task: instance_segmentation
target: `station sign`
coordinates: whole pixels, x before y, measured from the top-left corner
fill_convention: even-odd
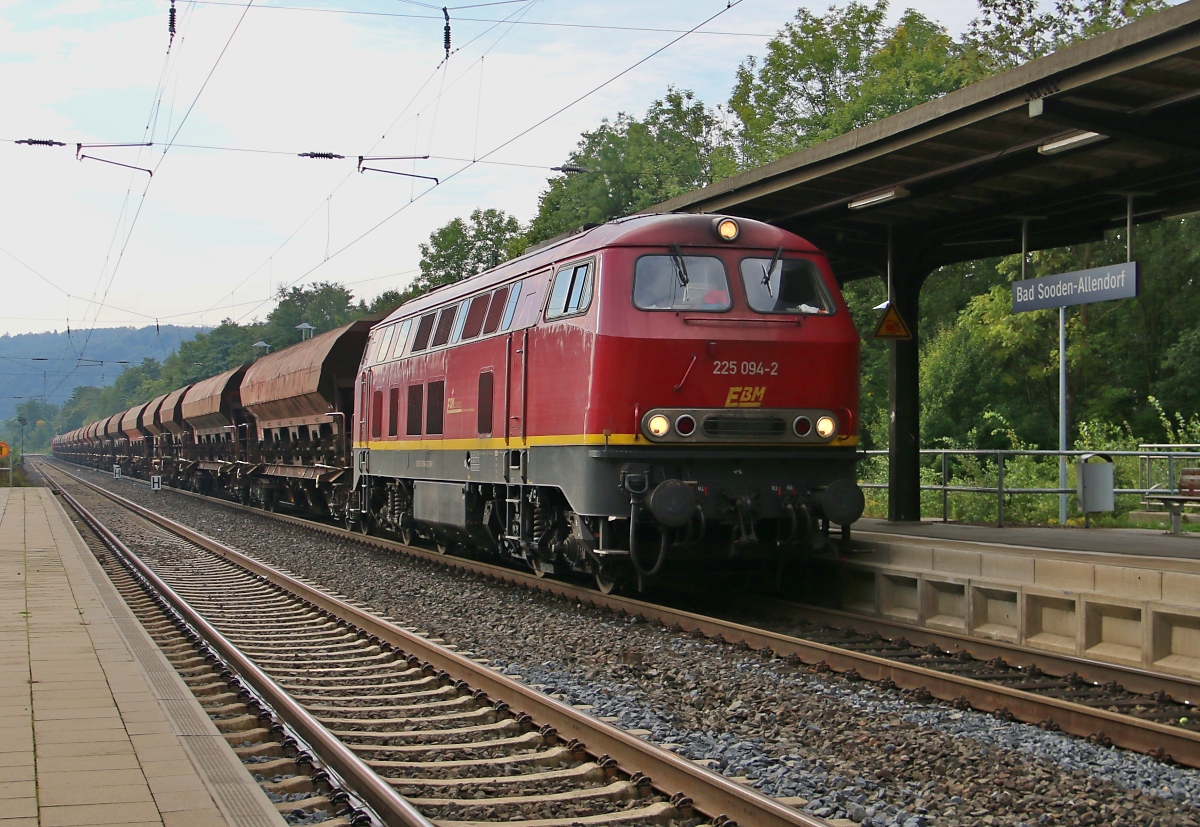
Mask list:
[[[158,491],[162,489],[162,475],[152,475],[150,479],[150,487],[152,491]]]
[[[1021,312],[1133,297],[1138,296],[1138,262],[1128,262],[1119,264],[1012,282],[1012,312]]]

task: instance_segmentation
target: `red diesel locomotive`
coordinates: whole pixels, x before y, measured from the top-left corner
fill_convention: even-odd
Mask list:
[[[847,530],[863,511],[863,495],[856,483],[859,339],[825,257],[803,239],[758,221],[697,215],[652,215],[620,219],[553,240],[495,269],[415,299],[376,324],[366,318],[54,439],[55,453],[69,460],[219,494],[272,509],[281,502],[342,521],[360,530],[490,550],[542,573],[593,575],[606,591],[631,574],[639,585],[671,573],[746,569],[776,563],[826,540],[831,522]]]
[[[654,215],[621,219],[552,241],[503,266],[408,302],[373,329],[357,378],[352,519],[364,529],[433,536],[443,549],[453,543],[487,547],[543,573],[588,572],[607,590],[629,569],[642,582],[676,568],[781,560],[813,544],[819,523],[846,527],[861,516],[864,496],[855,481],[859,371],[859,338],[824,255],[796,235],[750,220],[694,215]]]

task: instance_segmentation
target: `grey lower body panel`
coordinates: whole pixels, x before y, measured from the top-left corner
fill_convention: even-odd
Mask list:
[[[739,499],[753,499],[756,512],[768,518],[780,515],[779,504],[786,500],[805,501],[836,480],[855,481],[858,456],[854,449],[689,448],[669,449],[660,446],[607,448],[590,446],[535,446],[521,450],[455,451],[358,450],[357,470],[371,477],[450,482],[461,484],[543,486],[561,490],[572,510],[581,515],[629,517],[632,497],[626,478],[632,473],[644,475],[649,488],[669,479],[683,480],[699,489],[698,503],[714,519]]]

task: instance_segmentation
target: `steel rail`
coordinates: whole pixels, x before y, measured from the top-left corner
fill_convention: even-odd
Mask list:
[[[365,634],[372,635],[456,677],[465,676],[474,687],[570,737],[584,741],[587,753],[612,757],[623,772],[644,774],[666,796],[683,793],[698,811],[715,818],[722,816],[744,825],[767,827],[828,827],[828,822],[801,812],[698,765],[689,760],[607,724],[478,663],[323,592],[204,535],[63,470],[57,470],[142,517],[266,579],[301,600],[353,623]],[[271,680],[238,652],[238,658],[281,693]],[[315,727],[324,729],[290,698],[286,702],[307,716]],[[325,730],[319,743],[329,740],[347,750]],[[381,785],[386,783],[365,768]],[[375,804],[364,792],[363,798]]]
[[[300,735],[322,760],[352,786],[354,793],[366,801],[387,824],[408,827],[435,827],[420,812],[292,698],[281,687],[199,614],[97,518],[60,486],[56,486],[61,496],[116,553],[122,557],[205,641],[245,683],[252,687],[280,718]]]
[[[1031,649],[1015,644],[912,625],[880,617],[807,604],[790,603],[773,598],[756,596],[755,600],[801,611],[816,623],[853,624],[861,630],[876,631],[886,635],[898,632],[913,642],[938,644],[950,652],[967,649],[984,661],[999,656],[1016,666],[1038,665],[1047,675],[1061,677],[1074,671],[1095,682],[1117,681],[1130,691],[1141,694],[1164,691],[1178,700],[1200,705],[1200,681],[1180,676],[1042,650]],[[187,491],[172,489],[175,493],[346,539],[350,539],[381,550],[396,551],[444,566],[489,577],[617,611],[653,617],[661,612],[664,623],[676,622],[667,618],[668,607],[618,595],[605,595],[593,589],[564,581],[542,578],[534,574],[471,558],[444,554],[383,537],[373,536],[279,512],[266,512],[260,509]],[[133,478],[124,479],[145,485],[144,481]],[[1131,561],[1138,566],[1147,558]]]
[[[1200,734],[1095,708],[870,655],[857,653],[824,644],[622,596],[607,595],[562,581],[541,578],[496,565],[455,557],[286,515],[270,514],[249,507],[218,501],[227,505],[343,538],[351,538],[381,549],[403,552],[445,566],[484,575],[613,610],[660,621],[665,625],[741,643],[757,650],[768,649],[783,657],[795,656],[808,665],[823,663],[833,671],[872,681],[890,680],[898,689],[928,692],[932,697],[949,702],[965,698],[976,710],[1002,713],[1024,723],[1040,724],[1050,719],[1064,731],[1087,739],[1103,736],[1117,746],[1148,754],[1170,756],[1174,762],[1200,768]],[[134,504],[128,504],[150,519],[172,522]],[[78,480],[117,500],[129,502],[99,486]],[[1104,669],[1119,670],[1124,677],[1131,670],[1105,664]],[[1059,656],[1039,653],[1045,663]],[[1063,674],[1076,667],[1067,666]]]

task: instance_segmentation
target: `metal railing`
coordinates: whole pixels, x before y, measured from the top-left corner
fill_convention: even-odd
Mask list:
[[[1043,450],[936,449],[920,449],[921,457],[938,457],[941,476],[940,484],[922,483],[919,490],[941,492],[942,522],[949,522],[950,494],[955,493],[991,495],[996,498],[997,526],[1005,526],[1005,502],[1007,497],[1021,494],[1056,496],[1077,494],[1075,487],[1014,487],[1005,485],[1005,460],[1017,457],[1053,458],[1059,462],[1066,461],[1069,469],[1081,458],[1101,455],[1111,458],[1129,457],[1138,459],[1138,487],[1114,487],[1113,495],[1137,495],[1144,497],[1150,493],[1177,493],[1179,473],[1185,468],[1200,466],[1200,450],[1179,450],[1184,449],[1200,449],[1200,445],[1171,445],[1141,444],[1138,451],[1120,450],[1079,450],[1071,451]],[[993,461],[996,484],[992,486],[952,484],[951,457],[970,456]],[[888,483],[864,482],[859,484],[866,489],[888,489]],[[867,457],[888,457],[886,449],[863,451]],[[988,471],[991,463],[986,463],[980,470]]]

